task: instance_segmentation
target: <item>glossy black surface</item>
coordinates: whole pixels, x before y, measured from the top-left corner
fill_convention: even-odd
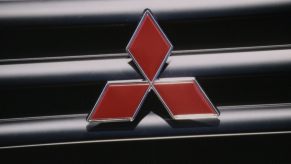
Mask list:
[[[2,162],[13,163],[39,163],[40,161],[45,164],[58,163],[69,163],[73,164],[86,163],[90,164],[101,163],[137,163],[144,164],[167,163],[171,164],[174,163],[180,164],[181,163],[214,164],[221,163],[230,164],[234,163],[239,164],[251,163],[274,164],[285,164],[291,162],[290,157],[290,134],[286,135],[270,135],[227,137],[191,139],[182,139],[159,141],[137,141],[113,143],[92,143],[76,145],[50,146],[0,150]],[[13,157],[17,154],[17,158]]]
[[[127,140],[142,139],[146,140],[150,138],[156,139],[166,137],[177,137],[182,136],[203,137],[221,135],[239,135],[251,133],[261,133],[291,131],[291,112],[290,104],[284,105],[273,105],[243,106],[219,107],[220,114],[219,119],[198,121],[174,121],[168,117],[158,105],[150,108],[145,107],[138,115],[134,122],[122,123],[100,124],[96,125],[90,124],[86,121],[86,115],[76,115],[30,119],[21,119],[2,121],[0,127],[0,146],[13,146],[43,144],[54,144],[66,142],[81,142],[85,141],[94,142],[103,142],[113,140]]]
[[[70,84],[48,85],[22,86],[0,87],[0,119],[14,118],[29,117],[63,115],[90,113],[100,94],[106,82]],[[243,76],[209,77],[197,78],[201,86],[215,106],[235,105],[239,105],[287,103],[291,103],[291,77],[287,74],[276,74],[278,75]],[[151,108],[156,108],[159,104],[159,100],[154,93],[150,93],[144,105],[151,105]]]
[[[104,58],[98,59],[98,57],[87,59],[71,59],[52,61],[41,60],[43,61],[5,64],[0,65],[0,86],[51,84],[70,83],[93,82],[112,80],[116,80],[137,79],[142,78],[132,66],[130,59],[125,57],[124,53],[122,58]],[[215,53],[201,54],[193,52],[189,52],[181,51],[172,56],[168,60],[168,64],[161,74],[161,78],[168,77],[204,77],[227,76],[255,75],[266,74],[270,74],[291,73],[291,49],[278,49],[276,50],[265,50],[255,51]]]
[[[228,0],[221,2],[211,0],[197,1],[182,1],[174,0],[169,3],[163,0],[158,2],[152,1],[116,0],[106,1],[90,0],[92,1],[69,0],[61,1],[52,0],[46,1],[4,2],[0,2],[0,43],[1,47],[0,52],[0,59],[13,59],[39,57],[73,56],[84,55],[116,53],[121,53],[125,52],[125,48],[145,8],[150,8],[153,12],[162,28],[174,46],[174,50],[204,49],[213,48],[238,47],[267,45],[290,44],[291,26],[290,15],[291,17],[291,3],[288,1],[278,0],[275,2],[268,0],[236,1]],[[135,6],[134,8],[128,6]]]
[[[290,33],[291,25],[291,2],[282,0],[274,1],[267,0],[237,1],[228,0],[222,1],[207,0],[203,1],[141,1],[137,2],[133,0],[91,1],[68,0],[60,1],[28,1],[0,2],[0,81],[1,95],[0,108],[1,118],[24,117],[19,119],[0,120],[0,147],[47,144],[55,144],[87,142],[103,142],[111,140],[155,139],[167,137],[215,137],[227,135],[253,135],[273,133],[289,133],[291,129],[291,109],[290,104],[265,105],[272,103],[285,103],[290,101],[291,43]],[[104,84],[109,80],[136,79],[141,78],[132,65],[125,52],[125,48],[142,13],[145,8],[150,8],[174,46],[174,52],[160,77],[197,77],[210,98],[219,108],[221,114],[217,120],[191,121],[176,122],[168,118],[158,101],[148,100],[136,122],[131,123],[90,125],[86,122],[86,117]],[[220,154],[211,155],[218,152],[223,152],[224,142],[215,146],[214,140],[207,149],[200,145],[219,164]],[[157,145],[151,159],[156,160],[158,154],[166,145]],[[276,138],[281,146],[274,147],[281,150],[289,144]],[[264,148],[261,143],[257,144],[266,150],[272,141],[264,138],[263,142],[268,142]],[[73,152],[72,160],[78,161],[77,155]],[[243,104],[261,104],[256,106],[240,106]],[[171,146],[183,148],[185,144],[176,146],[174,141]],[[268,150],[266,161],[272,157]],[[111,150],[115,146],[110,145],[105,150]],[[233,146],[247,147],[242,143]],[[253,152],[262,150],[250,147]],[[225,156],[229,156],[230,148],[228,148]],[[245,158],[239,155],[239,163]],[[46,117],[27,118],[32,116],[44,116]],[[2,154],[1,158],[5,157],[5,163],[8,156]],[[82,150],[81,157],[88,152]],[[275,153],[274,158],[285,156],[281,156]],[[79,115],[67,115],[67,114],[83,113]],[[222,105],[238,105],[228,107]],[[186,156],[196,154],[186,153]],[[171,156],[171,149],[167,149]],[[40,152],[47,153],[39,148]],[[17,160],[22,158],[12,158]],[[287,160],[277,160],[287,162]]]
[[[291,4],[289,1],[277,0],[276,2],[267,0],[255,0],[246,2],[242,1],[237,1],[225,0],[221,2],[210,0],[206,0],[202,2],[194,1],[189,1],[191,0],[181,2],[176,0],[169,3],[163,0],[158,3],[154,1],[143,1],[137,2],[133,0],[126,0],[120,1],[116,0],[108,1],[82,1],[78,0],[72,1],[59,1],[53,0],[51,1],[35,1],[1,2],[0,13],[0,21],[2,25],[17,24],[35,25],[42,24],[73,24],[77,23],[82,25],[90,23],[116,23],[135,21],[139,19],[140,12],[147,8],[149,8],[158,15],[157,16],[163,20],[191,19],[235,15],[247,15],[261,13],[267,13],[280,12],[288,10]],[[24,4],[27,7],[23,7]],[[136,6],[133,8],[130,6]]]

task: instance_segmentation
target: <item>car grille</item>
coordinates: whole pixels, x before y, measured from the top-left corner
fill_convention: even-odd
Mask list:
[[[90,142],[103,142],[119,140],[159,139],[163,138],[196,137],[219,135],[232,135],[262,133],[284,133],[291,130],[291,80],[290,76],[291,68],[291,2],[279,1],[275,3],[268,1],[254,1],[249,3],[228,1],[224,3],[199,3],[191,1],[180,3],[173,3],[161,2],[156,4],[150,1],[138,3],[131,0],[124,1],[33,1],[11,2],[0,2],[0,100],[0,143],[2,147]],[[162,105],[158,102],[154,94],[149,95],[143,108],[146,117],[131,125],[125,124],[121,133],[117,125],[104,125],[99,129],[90,127],[86,121],[86,117],[93,107],[107,81],[112,80],[138,79],[142,78],[132,65],[125,48],[145,8],[150,8],[175,48],[161,77],[196,77],[210,99],[221,112],[220,121],[207,126],[176,129],[169,125],[151,111],[163,109]],[[149,130],[148,134],[141,133],[145,130]],[[131,8],[133,2],[137,7]]]

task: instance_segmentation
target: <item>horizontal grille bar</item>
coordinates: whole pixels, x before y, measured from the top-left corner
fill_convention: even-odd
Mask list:
[[[205,123],[201,122],[186,122],[179,124],[175,124],[171,125],[171,120],[165,120],[161,118],[153,113],[149,114],[137,124],[133,123],[123,125],[105,124],[97,126],[91,126],[86,121],[86,115],[78,115],[51,117],[46,117],[10,120],[1,122],[0,131],[0,143],[1,147],[5,147],[27,145],[52,144],[57,144],[91,142],[100,142],[113,141],[132,140],[143,139],[141,140],[154,139],[190,137],[202,137],[221,136],[244,135],[259,134],[278,133],[290,133],[291,128],[291,115],[290,104],[275,104],[273,105],[232,106],[217,107],[220,111],[219,120]]]
[[[23,85],[46,84],[80,82],[92,82],[113,80],[134,79],[140,79],[141,77],[130,64],[130,58],[125,58],[126,54],[121,54],[122,58],[104,59],[93,59],[95,58],[79,60],[69,59],[58,61],[45,61],[33,63],[4,64],[0,65],[0,86],[11,85]],[[169,64],[161,75],[161,77],[200,77],[215,76],[238,75],[251,75],[277,73],[287,73],[291,71],[291,49],[284,49],[282,50],[268,50],[256,51],[234,52],[226,52],[201,54],[189,51],[176,51],[174,56],[171,56],[168,60]]]
[[[181,2],[177,0],[172,0],[170,4],[168,1],[145,1],[147,0],[139,1],[130,0],[100,1],[54,1],[33,1],[11,2],[1,2],[0,9],[0,25],[5,26],[20,24],[18,25],[26,25],[63,24],[78,24],[123,23],[137,21],[142,12],[145,8],[150,8],[160,20],[165,20],[190,19],[194,18],[215,17],[228,15],[245,15],[257,13],[268,13],[278,11],[290,10],[291,5],[291,1],[281,0],[274,1],[268,0],[238,1],[227,0],[221,1],[206,0],[202,1],[192,1],[190,0]]]

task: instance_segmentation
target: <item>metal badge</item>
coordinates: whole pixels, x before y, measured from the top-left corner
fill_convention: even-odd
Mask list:
[[[219,113],[208,98],[200,86],[198,82],[194,77],[174,78],[169,78],[159,79],[160,72],[167,60],[173,48],[172,45],[149,10],[146,9],[126,49],[133,61],[144,77],[145,80],[134,80],[112,81],[108,81],[94,107],[87,120],[90,122],[105,122],[128,121],[133,121],[148,93],[153,90],[159,98],[172,118],[176,120],[210,118],[217,118]]]

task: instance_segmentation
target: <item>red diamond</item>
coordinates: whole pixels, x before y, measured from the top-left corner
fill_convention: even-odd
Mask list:
[[[148,80],[153,81],[157,75],[172,48],[172,46],[152,16],[149,11],[146,11],[135,32],[126,50],[132,55],[132,57],[138,66],[141,72],[145,75]]]
[[[144,98],[149,87],[149,84],[144,82],[134,82],[130,83],[128,82],[125,83],[119,82],[115,83],[108,83],[105,87],[98,101],[89,117],[89,121],[107,121],[126,120],[130,120],[130,121],[134,119],[135,114],[139,108],[140,105]]]
[[[164,104],[171,114],[175,119],[198,118],[205,118],[216,117],[217,114],[213,106],[207,98],[206,96],[199,86],[199,84],[194,80],[189,81],[171,82],[156,82],[154,85],[157,91],[159,96]]]

